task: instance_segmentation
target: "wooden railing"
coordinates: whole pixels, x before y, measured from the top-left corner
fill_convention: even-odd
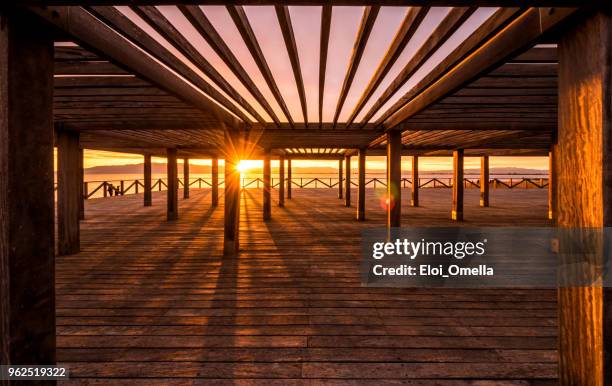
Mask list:
[[[143,180],[124,180],[92,181],[84,182],[83,191],[86,199],[98,197],[120,196],[128,194],[135,194],[142,193],[144,186]],[[489,183],[491,188],[495,189],[504,188],[508,189],[523,188],[543,189],[548,187],[548,178],[524,178],[490,178]],[[311,177],[294,177],[291,181],[292,187],[301,188],[338,188],[339,178]],[[453,183],[452,178],[423,177],[419,179],[419,188],[451,188]],[[264,186],[263,178],[255,177],[253,178],[242,178],[241,185],[243,189],[260,189]],[[384,188],[388,185],[386,178],[375,177],[366,179],[366,187],[375,189]],[[212,186],[211,179],[199,178],[190,178],[189,183],[190,188],[208,188]],[[154,179],[152,183],[152,191],[162,191],[167,189],[167,179]],[[467,189],[480,187],[480,179],[465,177],[463,186]],[[401,178],[402,188],[410,188],[412,184],[412,178]],[[271,188],[279,188],[280,178],[271,178]],[[351,181],[351,186],[357,186],[357,179],[354,175]],[[184,187],[184,181],[179,178],[178,183],[179,187]],[[219,180],[219,186],[223,186],[223,180]]]

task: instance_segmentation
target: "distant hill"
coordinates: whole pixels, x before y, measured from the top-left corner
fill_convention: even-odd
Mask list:
[[[143,163],[137,164],[116,165],[102,166],[97,166],[85,169],[85,174],[141,174],[143,171]],[[548,175],[548,170],[513,167],[496,167],[490,169],[490,174],[505,175],[534,175],[539,174]],[[316,174],[321,175],[337,173],[337,169],[332,167],[303,167],[293,166],[292,170],[294,174]],[[211,173],[211,167],[207,165],[190,164],[190,174],[207,174]],[[162,163],[152,163],[152,174],[166,174],[166,164]],[[442,174],[447,175],[452,173],[452,170],[439,170],[429,171],[423,170],[422,174]],[[469,175],[481,173],[479,169],[465,169],[464,174]],[[372,168],[367,170],[372,173],[384,173],[385,169],[378,169]],[[252,174],[258,174],[259,170],[253,169]],[[277,174],[277,168],[273,168],[272,172]],[[182,168],[179,164],[179,173],[182,173]],[[356,167],[351,171],[356,174]],[[220,173],[224,172],[221,165]]]

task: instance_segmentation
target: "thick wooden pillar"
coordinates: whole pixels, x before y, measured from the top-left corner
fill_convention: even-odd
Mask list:
[[[358,221],[365,221],[365,186],[366,180],[365,176],[366,172],[366,151],[364,148],[360,148],[358,154],[358,199],[357,212],[356,217]]]
[[[346,155],[345,160],[345,170],[346,168],[345,175],[345,206],[350,208],[351,204],[351,179],[350,181],[351,175],[351,157]]]
[[[291,199],[292,197],[292,160],[288,158],[287,163],[287,199]]]
[[[188,200],[189,196],[189,160],[188,158],[184,158],[183,169],[183,175],[184,179],[183,188],[183,198]]]
[[[79,203],[79,220],[85,220],[85,214],[84,203],[85,199],[84,184],[84,152],[82,148],[79,148],[79,154],[78,158],[79,162],[78,164],[79,176],[79,196],[80,194]]]
[[[174,148],[168,148],[167,151],[167,221],[178,220],[178,182],[177,159],[177,150]]]
[[[238,167],[240,151],[240,140],[238,132],[231,131],[226,131],[225,136],[225,164],[224,168],[225,174],[224,205],[224,256],[234,256],[238,254],[239,250],[239,229],[240,207],[240,194],[241,190],[240,181],[240,174]]]
[[[548,155],[549,163],[548,188],[548,219],[555,221],[556,219],[556,205],[557,195],[556,191],[557,177],[555,171],[555,155],[556,151],[555,149],[556,145],[552,145]]]
[[[387,197],[388,201],[387,208],[387,228],[401,227],[401,155],[402,147],[400,131],[395,130],[387,133]]]
[[[279,185],[278,198],[279,202],[278,203],[279,207],[284,207],[284,203],[285,195],[284,197],[285,185],[285,172],[284,167],[285,161],[284,157],[280,157],[279,160]]]
[[[343,161],[341,158],[338,163],[338,199],[342,199],[343,197]]]
[[[480,185],[480,207],[489,207],[489,156],[481,156]]]
[[[80,252],[80,240],[79,221],[80,203],[82,196],[82,184],[80,180],[79,159],[80,154],[79,149],[79,132],[63,131],[59,130],[56,135],[58,148],[57,157],[57,178],[58,182],[57,197],[58,245],[58,255],[68,255]]]
[[[214,157],[211,161],[211,186],[212,206],[214,207],[218,206],[218,195],[219,197],[218,190],[219,186],[218,171],[218,158]]]
[[[2,10],[0,14],[2,21],[0,25],[0,364],[39,365],[55,364],[55,316],[54,211],[53,130],[52,100],[53,94],[53,34],[36,20],[20,13]]]
[[[151,176],[152,172],[151,155],[145,153],[144,158],[144,169],[143,174],[144,184],[144,206],[152,206],[152,178]]]
[[[464,149],[453,150],[453,176],[452,199],[452,204],[451,219],[458,221],[463,221],[463,208],[464,186]]]
[[[559,68],[558,73],[558,124],[557,143],[553,152],[553,185],[557,195],[555,216],[559,227],[568,228],[600,228],[612,226],[612,73],[612,22],[609,10],[586,16],[574,26],[566,30],[558,45]],[[611,383],[612,377],[612,293],[610,288],[598,286],[567,286],[558,290],[559,328],[559,384],[564,385],[591,385],[598,386]],[[603,242],[592,237],[581,248],[597,248],[593,254],[579,264],[601,264],[600,258],[610,254],[604,249]]]
[[[263,179],[264,183],[263,192],[263,220],[267,221],[271,219],[271,173],[270,152],[267,150],[264,156],[263,167]]]
[[[419,207],[419,187],[420,189],[419,182],[419,156],[412,156],[412,168],[411,173],[412,177],[411,198],[411,206],[415,207]]]

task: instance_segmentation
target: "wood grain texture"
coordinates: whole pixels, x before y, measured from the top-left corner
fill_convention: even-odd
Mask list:
[[[357,204],[356,217],[358,221],[364,221],[366,217],[365,214],[366,203],[365,202],[366,196],[365,191],[366,177],[365,179],[366,169],[366,150],[362,148],[363,149],[359,149],[357,156],[358,160],[358,170],[357,187],[358,185],[357,194]],[[348,177],[348,170],[347,175]]]
[[[606,227],[612,225],[611,189],[612,184],[611,163],[612,151],[611,140],[611,60],[611,15],[601,12],[582,19],[562,37],[558,47],[559,63],[559,120],[557,153],[554,158],[555,165],[554,170],[557,174],[557,222],[559,227]],[[602,385],[610,380],[610,310],[609,289],[592,286],[559,288],[560,382],[568,385],[579,384]],[[591,263],[597,264],[599,255],[595,254]],[[603,254],[603,243],[593,248],[600,248]]]
[[[167,188],[168,192],[167,197],[167,220],[170,221],[178,220],[178,181],[177,158],[177,150],[173,148],[167,148],[167,182],[168,186]]]
[[[387,133],[387,212],[387,228],[401,227],[401,203],[402,199],[401,192],[401,178],[402,174],[401,165],[401,132],[397,131],[392,131]]]
[[[54,365],[56,344],[55,323],[54,194],[52,97],[53,93],[53,33],[37,19],[17,12],[4,9],[0,12],[2,19],[0,30],[0,363]]]
[[[452,201],[451,218],[457,221],[463,221],[464,192],[464,186],[463,182],[464,178],[464,149],[453,150],[453,182],[452,189],[453,197]]]
[[[57,216],[57,226],[58,236],[57,251],[59,255],[78,253],[80,246],[79,223],[80,213],[80,205],[82,194],[81,174],[79,168],[79,160],[80,156],[79,147],[79,133],[63,131],[56,131],[57,143]]]
[[[480,167],[480,207],[489,207],[489,194],[490,190],[489,183],[489,156],[482,156],[480,160],[481,160]]]

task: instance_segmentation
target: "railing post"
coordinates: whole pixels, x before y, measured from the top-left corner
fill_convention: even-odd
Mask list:
[[[453,150],[453,195],[451,217],[454,220],[459,221],[463,221],[463,198],[464,194],[463,183],[462,184],[464,173],[464,153],[463,149]]]
[[[84,200],[86,200],[90,197],[87,196],[89,195],[88,190],[89,192],[88,186],[88,182],[83,182],[83,196]]]
[[[85,210],[84,206],[85,194],[83,193],[84,179],[84,171],[83,162],[84,152],[82,148],[79,148],[78,164],[79,182],[79,220],[85,220]]]
[[[211,163],[211,184],[212,206],[214,207],[218,206],[219,196],[218,192],[219,192],[218,166],[218,158],[213,156]]]
[[[489,156],[481,156],[480,192],[480,207],[489,207]]]
[[[58,155],[57,175],[58,183],[57,206],[58,238],[58,255],[67,255],[78,253],[80,249],[80,241],[79,218],[81,195],[81,186],[79,166],[79,132],[57,131]]]
[[[290,157],[287,161],[287,198],[290,199],[292,198],[292,161]]]
[[[167,153],[167,221],[178,220],[178,193],[177,158],[177,148],[168,148]]]
[[[107,183],[105,180],[103,183],[103,196],[105,199],[108,195],[107,187]]]
[[[358,198],[357,213],[356,217],[358,221],[365,221],[365,201],[366,195],[365,187],[366,179],[365,181],[366,167],[366,152],[365,148],[360,148],[358,154]]]
[[[401,137],[401,131],[394,130],[387,132],[387,213],[387,225],[388,229],[393,228],[400,227],[401,223],[401,152],[402,148]]]
[[[144,169],[143,173],[144,183],[144,206],[152,206],[152,190],[151,185],[152,181],[151,179],[152,171],[151,154],[144,154]],[[139,189],[136,189],[137,194]]]
[[[279,159],[279,177],[280,183],[279,181],[278,198],[278,203],[279,207],[283,207],[284,205],[284,198],[285,200],[284,191],[285,185],[284,177],[285,179],[284,172],[285,172],[284,167],[285,161],[284,157],[281,156]]]
[[[189,196],[189,158],[185,157],[184,159],[183,166],[183,181],[184,179],[183,186],[183,198],[188,200]]]
[[[263,196],[263,220],[267,221],[271,219],[271,175],[270,154],[270,150],[266,150],[264,155],[263,170],[263,179],[264,183]]]
[[[351,204],[351,180],[350,182],[351,174],[351,157],[346,155],[345,160],[345,206],[350,208]]]
[[[411,199],[411,206],[416,207],[420,206],[419,205],[419,159],[415,154],[412,158],[412,167],[411,174],[412,178]],[[434,188],[435,186],[435,179],[434,181]]]
[[[124,182],[124,180],[121,180],[120,183],[120,195],[123,196],[125,191]]]

